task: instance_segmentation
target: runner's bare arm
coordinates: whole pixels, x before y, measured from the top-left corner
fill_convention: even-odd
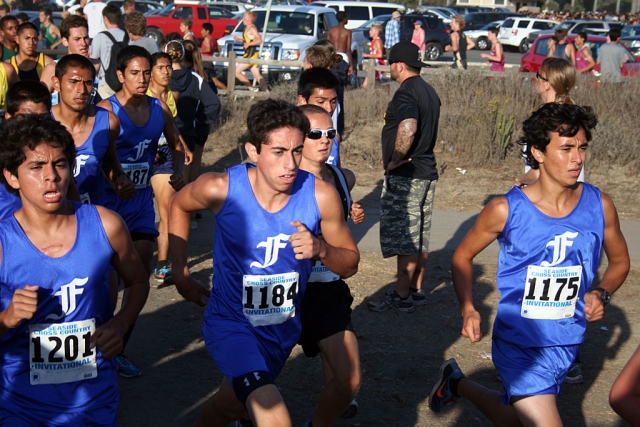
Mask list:
[[[630,268],[630,259],[627,246],[626,241],[620,229],[620,224],[616,208],[610,197],[604,193],[601,193],[604,213],[605,226],[604,231],[603,247],[608,259],[608,265],[603,275],[599,286],[612,294],[620,287],[626,278]],[[600,297],[600,292],[595,290],[585,294],[585,314],[588,321],[594,321],[599,320],[603,317],[604,309]]]
[[[180,133],[176,125],[173,117],[165,101],[159,100],[162,106],[165,123],[164,129],[163,131],[172,155],[173,161],[173,167],[174,173],[182,175],[182,165],[188,165],[192,162],[193,155],[185,143],[184,146],[180,137]]]
[[[480,328],[480,315],[475,309],[472,298],[472,280],[473,268],[472,264],[474,257],[495,240],[504,228],[508,214],[508,204],[505,198],[501,197],[493,200],[481,211],[473,227],[466,235],[454,253],[452,260],[452,278],[455,291],[460,305],[463,322],[462,335],[468,337],[471,342],[477,342],[483,337]]]
[[[110,142],[104,157],[103,164],[103,173],[111,180],[115,183],[115,191],[121,199],[131,199],[135,194],[135,189],[129,177],[125,174],[117,157],[116,142],[119,135],[120,129],[119,119],[113,112],[109,112],[109,132]]]
[[[360,204],[352,202],[349,213],[349,215],[354,223],[354,224],[358,224],[364,221],[364,211]],[[345,176],[347,184],[349,191],[352,190],[356,182],[356,177],[354,173],[350,170],[341,168]]]
[[[14,68],[9,64],[5,63],[3,63],[5,67],[6,77],[7,75],[7,81],[9,86],[19,81],[17,73],[16,73]]]
[[[191,278],[187,263],[188,255],[188,242],[190,226],[190,212],[196,210],[210,209],[217,213],[226,199],[228,186],[228,174],[206,173],[174,195],[171,200],[169,207],[169,220],[168,229],[171,255],[173,267],[172,274],[178,291],[186,300],[202,306],[206,305],[209,292],[202,284]]]
[[[112,258],[111,263],[129,289],[128,301],[115,316],[97,329],[91,339],[93,347],[98,346],[106,358],[111,358],[116,356],[122,351],[124,335],[136,320],[146,301],[149,291],[149,281],[143,265],[134,247],[126,225],[119,215],[101,206],[96,206],[106,234],[114,253]]]
[[[298,221],[294,221],[290,224],[298,228],[298,232],[291,235],[290,240],[296,259],[319,259],[328,269],[344,278],[350,277],[357,272],[359,260],[359,251],[343,218],[340,199],[334,187],[317,179],[315,193],[321,217],[320,226],[323,238],[319,239],[307,230],[307,228]]]
[[[40,82],[47,86],[50,92],[53,93],[54,88],[52,80],[53,75],[54,77],[56,62],[47,64],[43,69],[40,78]]]

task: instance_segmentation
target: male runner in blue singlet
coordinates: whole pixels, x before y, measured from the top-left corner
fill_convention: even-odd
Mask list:
[[[437,412],[457,397],[469,398],[495,425],[561,427],[562,421],[556,405],[556,397],[583,340],[587,322],[601,319],[612,294],[623,284],[630,267],[630,259],[613,200],[597,188],[577,180],[586,159],[586,149],[597,120],[591,109],[568,104],[547,103],[523,123],[523,135],[518,143],[526,147],[524,154],[530,167],[540,170],[540,178],[533,184],[523,189],[515,187],[503,197],[495,199],[484,208],[474,225],[453,254],[452,275],[463,318],[462,334],[475,343],[481,340],[480,317],[473,304],[471,292],[473,258],[497,238],[500,244],[497,277],[497,284],[500,295],[492,338],[492,359],[504,386],[504,394],[486,388],[464,377],[454,358],[447,361],[441,366],[440,377],[429,397],[430,408]],[[597,272],[602,248],[606,252],[608,264],[597,289],[590,289]]]
[[[21,427],[27,425],[68,426],[92,425],[117,426],[118,389],[116,367],[113,357],[121,352],[124,334],[134,322],[145,303],[149,287],[142,264],[134,248],[124,223],[119,216],[104,208],[66,200],[67,189],[71,180],[75,151],[73,139],[64,127],[45,115],[29,115],[6,122],[0,129],[0,169],[3,173],[0,179],[7,190],[19,194],[23,205],[14,215],[0,222],[0,361],[1,378],[0,391],[0,426]],[[130,291],[129,302],[115,317],[109,297],[109,287],[104,279],[110,264],[121,274]]]
[[[104,206],[117,212],[123,218],[129,229],[134,245],[148,274],[151,275],[151,262],[154,250],[154,240],[158,234],[155,225],[155,215],[149,176],[155,158],[159,137],[164,133],[172,153],[174,172],[178,175],[182,169],[183,153],[171,112],[164,102],[146,95],[151,75],[151,57],[147,50],[138,46],[128,46],[120,51],[117,56],[117,74],[122,86],[121,90],[107,99],[100,102],[98,106],[115,113],[119,120],[121,129],[116,142],[117,155],[123,169],[133,183],[137,193],[132,199],[121,200],[110,185],[105,185],[105,202]],[[139,376],[142,372],[123,355],[117,358],[120,375],[127,377]],[[122,305],[127,305],[127,289],[125,288]],[[130,336],[131,330],[125,338],[125,346]]]
[[[74,178],[83,203],[104,205],[104,183],[103,174],[111,180],[120,198],[129,199],[135,195],[131,180],[123,171],[116,154],[116,140],[120,131],[119,121],[116,115],[103,108],[91,105],[89,101],[93,88],[95,76],[95,69],[89,59],[77,54],[71,54],[63,57],[56,65],[56,73],[52,79],[54,88],[59,94],[59,103],[52,107],[51,113],[54,118],[65,126],[72,135],[76,146],[76,160],[74,170]]]
[[[220,389],[206,405],[196,425],[225,426],[231,421],[249,417],[257,426],[292,426],[289,413],[274,382],[300,335],[300,305],[312,267],[312,260],[318,260],[341,277],[349,277],[357,271],[359,253],[342,215],[340,198],[332,186],[299,169],[304,138],[309,130],[309,122],[300,109],[283,101],[269,99],[254,104],[249,111],[247,121],[250,142],[245,143],[245,149],[255,166],[244,164],[231,168],[224,174],[212,173],[204,174],[173,197],[170,207],[169,232],[176,286],[185,299],[203,305],[208,302],[204,320],[203,333],[209,352],[224,376]],[[213,289],[209,299],[209,291],[190,276],[187,264],[187,243],[190,225],[189,211],[211,209],[215,214]],[[321,231],[323,239],[316,237]]]

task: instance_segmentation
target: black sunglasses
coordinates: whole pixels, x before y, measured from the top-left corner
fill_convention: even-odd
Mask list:
[[[548,79],[541,76],[539,71],[537,71],[536,74],[536,79],[540,79],[546,82],[548,82]]]
[[[331,129],[323,130],[317,129],[313,129],[308,132],[307,137],[312,140],[316,140],[321,139],[323,135],[327,137],[328,139],[332,139],[336,136],[337,132],[335,128],[329,128]]]

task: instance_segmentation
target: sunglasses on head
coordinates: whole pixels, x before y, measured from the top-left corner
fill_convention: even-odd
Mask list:
[[[307,137],[312,140],[317,140],[322,138],[322,136],[326,136],[328,139],[332,139],[336,136],[337,132],[335,128],[329,128],[331,129],[324,130],[316,129],[312,129],[308,132]]]

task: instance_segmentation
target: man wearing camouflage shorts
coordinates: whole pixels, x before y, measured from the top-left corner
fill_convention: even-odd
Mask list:
[[[392,79],[401,84],[385,112],[385,122],[382,132],[382,154],[385,171],[385,178],[381,199],[380,240],[383,257],[397,256],[397,281],[395,290],[380,301],[368,303],[372,311],[383,311],[395,308],[407,312],[414,312],[414,305],[426,304],[426,298],[421,289],[428,252],[433,202],[438,173],[433,149],[436,141],[441,102],[434,89],[420,77],[420,69],[427,65],[419,61],[420,53],[417,46],[409,42],[400,42],[392,48],[389,57]]]

